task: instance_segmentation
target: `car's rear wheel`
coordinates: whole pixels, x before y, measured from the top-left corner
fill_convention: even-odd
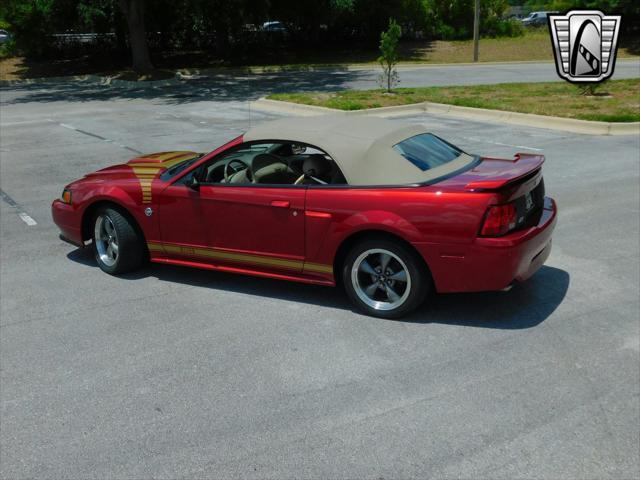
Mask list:
[[[367,240],[356,245],[348,254],[345,260],[343,270],[343,284],[350,299],[358,309],[369,315],[384,318],[399,318],[416,309],[423,301],[432,288],[429,275],[423,262],[413,250],[399,242],[384,238]]]
[[[102,208],[96,212],[93,224],[93,250],[98,265],[104,272],[114,275],[129,272],[141,266],[145,259],[144,243],[133,222],[117,210],[112,208]]]

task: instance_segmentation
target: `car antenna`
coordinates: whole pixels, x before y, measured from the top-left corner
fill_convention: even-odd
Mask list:
[[[251,111],[251,107],[250,86],[250,78],[251,74],[249,68],[249,71],[247,75],[248,91],[248,96],[247,96],[249,120],[249,130],[252,126]]]

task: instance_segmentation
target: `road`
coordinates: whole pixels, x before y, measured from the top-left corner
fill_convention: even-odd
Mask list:
[[[60,241],[48,207],[66,183],[88,172],[134,156],[132,149],[146,152],[176,149],[208,150],[270,116],[248,111],[242,96],[247,87],[233,81],[227,88],[204,82],[150,91],[101,88],[68,84],[3,89],[0,110],[0,187],[12,201],[0,200],[0,477],[5,478],[590,478],[637,478],[640,474],[640,347],[639,332],[640,246],[639,137],[596,137],[423,115],[393,121],[422,122],[438,134],[474,153],[511,156],[516,151],[542,152],[548,157],[544,168],[547,191],[559,203],[560,213],[552,255],[540,273],[510,292],[437,296],[405,321],[386,321],[355,314],[342,294],[333,289],[153,265],[120,279],[102,274],[88,254]],[[252,93],[270,90],[268,82]]]
[[[504,83],[562,81],[556,73],[555,64],[548,62],[510,63],[494,63],[470,65],[458,65],[404,66],[398,68],[401,81],[400,87],[408,87],[491,84]],[[640,76],[640,59],[632,60],[617,60],[614,73],[612,79],[636,78]],[[366,89],[377,88],[377,79],[379,75],[379,68],[371,67],[359,71],[363,74],[348,84],[348,88],[359,89]]]
[[[118,86],[106,89],[89,81],[78,88],[78,81],[57,81],[53,83],[16,86],[4,92],[5,101],[23,103],[58,101],[64,99],[72,102],[116,98],[132,99],[161,97],[174,103],[191,102],[194,98],[213,99],[220,101],[243,101],[278,92],[331,91],[350,89],[373,89],[379,87],[378,80],[381,70],[376,66],[358,66],[354,67],[330,67],[313,70],[297,70],[278,72],[248,73],[237,71],[212,70],[193,77],[179,85],[160,87],[154,89]],[[461,65],[402,66],[398,67],[402,87],[414,87],[558,81],[564,81],[558,77],[553,63],[544,62]],[[640,60],[617,60],[613,79],[640,78]]]

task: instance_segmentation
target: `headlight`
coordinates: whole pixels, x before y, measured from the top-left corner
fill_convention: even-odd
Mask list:
[[[63,203],[70,204],[72,203],[72,195],[70,190],[66,188],[62,191],[61,200]]]

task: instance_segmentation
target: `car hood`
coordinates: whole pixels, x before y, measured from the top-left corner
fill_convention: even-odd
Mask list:
[[[189,151],[172,151],[141,155],[130,160],[127,163],[110,166],[86,175],[85,179],[102,181],[109,180],[132,178],[143,176],[150,178],[154,178],[169,168],[179,163],[192,159],[201,155],[200,153]]]

